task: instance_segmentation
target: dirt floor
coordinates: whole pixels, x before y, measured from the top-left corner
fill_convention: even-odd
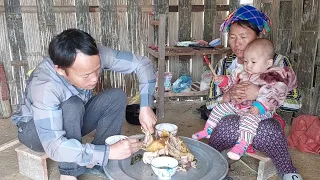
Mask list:
[[[17,158],[15,148],[22,144],[16,142],[17,134],[17,130],[15,126],[11,124],[10,119],[0,119],[0,172],[1,176],[0,179],[9,180],[25,180],[30,179],[18,173],[19,172]],[[200,119],[200,114],[198,114],[196,110],[202,103],[198,101],[184,102],[171,101],[166,103],[165,119],[159,121],[159,123],[168,122],[176,124],[179,128],[178,135],[182,136],[191,137],[191,134],[197,131],[203,127],[206,121]],[[297,167],[304,180],[315,180],[319,179],[320,155],[303,153],[294,149],[290,149],[294,165]],[[243,157],[242,161],[230,162],[230,167],[228,176],[232,179],[237,180],[252,180],[256,179],[256,170],[258,166],[258,162],[252,158],[248,157]],[[140,126],[131,125],[124,121],[124,125],[122,131],[124,135],[132,135],[141,133]],[[49,179],[59,179],[59,173],[55,162],[48,160],[49,171]],[[107,178],[101,175],[86,174],[79,177],[80,180],[91,179],[101,180]],[[84,141],[90,141],[94,133],[92,133],[84,138]],[[278,178],[276,175],[269,179],[273,180],[277,180]],[[250,167],[249,169],[243,162],[246,162]],[[286,129],[287,133],[290,128],[288,125]]]

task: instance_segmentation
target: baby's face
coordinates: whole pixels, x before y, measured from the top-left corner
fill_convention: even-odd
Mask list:
[[[244,70],[249,73],[252,74],[262,73],[267,71],[267,69],[271,66],[268,64],[268,60],[270,60],[266,57],[264,57],[263,53],[260,52],[254,49],[255,48],[251,48],[244,51]]]

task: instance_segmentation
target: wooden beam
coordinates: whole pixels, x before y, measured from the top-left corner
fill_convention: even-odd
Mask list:
[[[65,13],[76,12],[76,6],[52,6],[53,12],[58,13]],[[21,12],[24,13],[36,13],[37,11],[37,6],[21,6]],[[204,5],[192,5],[191,8],[191,12],[203,12],[205,8]],[[141,11],[144,12],[153,12],[153,6],[151,5],[140,5]],[[216,5],[216,10],[219,11],[229,11],[229,5],[223,4],[219,4],[221,5]],[[128,5],[118,5],[116,6],[117,12],[127,12]],[[169,6],[168,7],[168,12],[178,12],[178,5],[171,5]],[[89,8],[89,12],[100,12],[100,7],[98,6],[88,6]],[[5,12],[5,10],[4,6],[0,6],[0,13],[3,12]]]

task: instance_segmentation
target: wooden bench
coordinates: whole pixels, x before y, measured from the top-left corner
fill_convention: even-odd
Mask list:
[[[24,145],[18,146],[15,150],[17,153],[18,158],[19,172],[24,175],[34,180],[48,180],[48,174],[46,158],[47,160],[48,156],[43,152],[36,152],[30,149]]]
[[[266,180],[275,175],[276,173],[277,175],[277,170],[272,161],[271,158],[268,157],[263,154],[263,153],[257,151],[254,153],[248,153],[247,151],[246,155],[255,159],[259,160],[259,164],[257,174],[258,172],[257,179],[258,180]]]

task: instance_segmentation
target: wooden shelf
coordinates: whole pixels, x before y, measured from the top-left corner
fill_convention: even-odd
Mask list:
[[[196,55],[202,55],[203,53],[210,54],[229,54],[231,53],[231,49],[229,48],[214,48],[188,47],[166,47],[165,50],[165,56],[186,56],[191,55],[189,56]],[[148,48],[147,51],[149,53],[153,56],[157,58],[159,58],[159,52],[150,48]]]
[[[186,97],[199,96],[203,96],[208,95],[208,90],[203,90],[205,91],[193,91],[181,93],[170,92],[166,92],[164,93],[164,97]],[[155,98],[158,98],[158,92],[155,92]]]

